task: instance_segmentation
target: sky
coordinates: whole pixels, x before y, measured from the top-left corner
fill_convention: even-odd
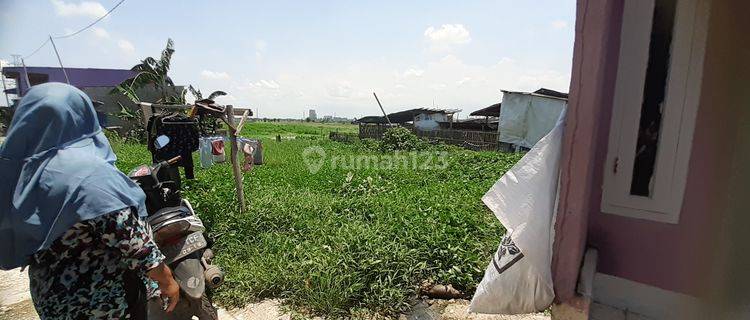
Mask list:
[[[372,93],[376,92],[388,113],[415,107],[462,108],[459,118],[466,118],[470,112],[500,102],[502,90],[532,91],[542,87],[568,92],[574,38],[575,0],[415,1],[281,1],[126,0],[112,15],[76,36],[55,41],[65,67],[130,68],[146,56],[158,57],[168,38],[174,39],[175,48],[170,75],[177,84],[191,84],[205,93],[215,90],[227,91],[228,95],[219,99],[220,103],[252,108],[261,117],[301,117],[306,110],[315,109],[318,116],[331,115],[353,118],[381,114]],[[0,60],[11,61],[11,54],[29,55],[50,35],[63,35],[84,27],[113,7],[120,0],[0,0]],[[58,66],[51,46],[47,45],[25,61],[28,66]]]

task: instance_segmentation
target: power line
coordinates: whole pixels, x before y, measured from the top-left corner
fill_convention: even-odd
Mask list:
[[[126,0],[121,0],[102,16],[92,22],[88,25],[72,33],[65,35],[52,37],[48,38],[36,49],[31,53],[22,58],[27,59],[34,55],[53,39],[62,39],[72,37],[80,33],[93,26],[108,16]]]
[[[27,59],[34,55],[50,41],[48,37],[37,49],[36,49],[31,53],[23,57],[25,59]]]
[[[109,15],[126,0],[120,0],[116,5],[109,10],[106,14],[102,16],[83,28],[75,32],[65,35],[61,36],[53,37],[55,39],[61,39],[71,37],[76,35],[93,26]]]

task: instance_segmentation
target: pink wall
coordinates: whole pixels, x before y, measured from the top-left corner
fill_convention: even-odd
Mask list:
[[[571,84],[561,163],[561,182],[560,199],[555,227],[556,229],[552,269],[557,302],[567,301],[574,296],[577,279],[587,235],[588,215],[592,208],[599,205],[594,194],[599,193],[601,166],[598,156],[606,146],[610,108],[601,107],[611,105],[619,46],[618,38],[612,34],[619,34],[623,0],[579,0],[577,6],[576,31]]]
[[[746,44],[737,28],[726,22],[724,15],[736,15],[737,10],[718,10],[725,7],[724,1],[715,1],[710,24],[700,105],[698,112],[686,190],[679,224],[667,224],[600,213],[601,188],[612,104],[613,88],[619,45],[619,27],[621,23],[622,0],[610,0],[587,4],[602,10],[594,12],[589,9],[589,15],[602,15],[605,20],[588,18],[587,26],[577,33],[570,107],[564,147],[561,198],[558,220],[553,268],[558,299],[564,301],[572,296],[574,267],[580,267],[580,238],[585,236],[587,245],[599,249],[598,271],[604,273],[678,292],[696,295],[704,291],[713,255],[711,248],[719,233],[714,227],[723,206],[736,125],[732,116],[732,106],[725,102],[732,79],[724,74],[728,69],[725,62],[735,51],[727,48]],[[583,60],[584,71],[587,64],[600,64],[598,72],[584,72],[577,78],[576,71]],[[581,10],[589,1],[580,0],[578,19],[582,18]],[[607,41],[598,36],[597,29],[610,35]],[[579,49],[579,42],[583,42],[583,47],[603,47],[596,49]]]

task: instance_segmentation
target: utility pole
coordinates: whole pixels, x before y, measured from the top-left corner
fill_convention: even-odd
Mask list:
[[[7,91],[6,82],[5,78],[2,72],[2,66],[0,66],[0,81],[2,81],[3,88],[6,101],[7,105],[5,106],[10,107],[11,107],[11,105],[10,100],[9,100]]]
[[[22,55],[18,54],[12,54],[11,56],[13,60],[12,65],[15,67],[17,67],[21,65],[21,63]]]
[[[28,74],[27,68],[25,64],[25,62],[23,58],[21,58],[21,62],[24,72],[24,74],[27,86],[26,90],[28,91],[29,90],[31,86]],[[19,92],[19,95],[21,96],[25,93],[23,92]]]
[[[70,81],[67,73],[63,65],[58,51],[51,35],[50,34],[49,38],[54,50],[64,75],[66,79],[67,84],[71,85],[70,84]]]

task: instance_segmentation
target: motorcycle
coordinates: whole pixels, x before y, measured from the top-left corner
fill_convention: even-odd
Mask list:
[[[166,302],[161,303],[156,298],[148,302],[147,311],[149,319],[191,319],[195,316],[200,320],[218,320],[217,311],[206,291],[215,289],[223,283],[224,275],[219,267],[211,264],[213,252],[205,234],[206,229],[201,220],[195,213],[189,201],[181,197],[179,172],[172,165],[180,160],[180,156],[151,166],[143,165],[132,170],[128,176],[139,185],[146,195],[147,223],[151,228],[157,245],[166,258],[165,262],[170,268],[180,288],[180,301],[171,313],[165,313]]]

